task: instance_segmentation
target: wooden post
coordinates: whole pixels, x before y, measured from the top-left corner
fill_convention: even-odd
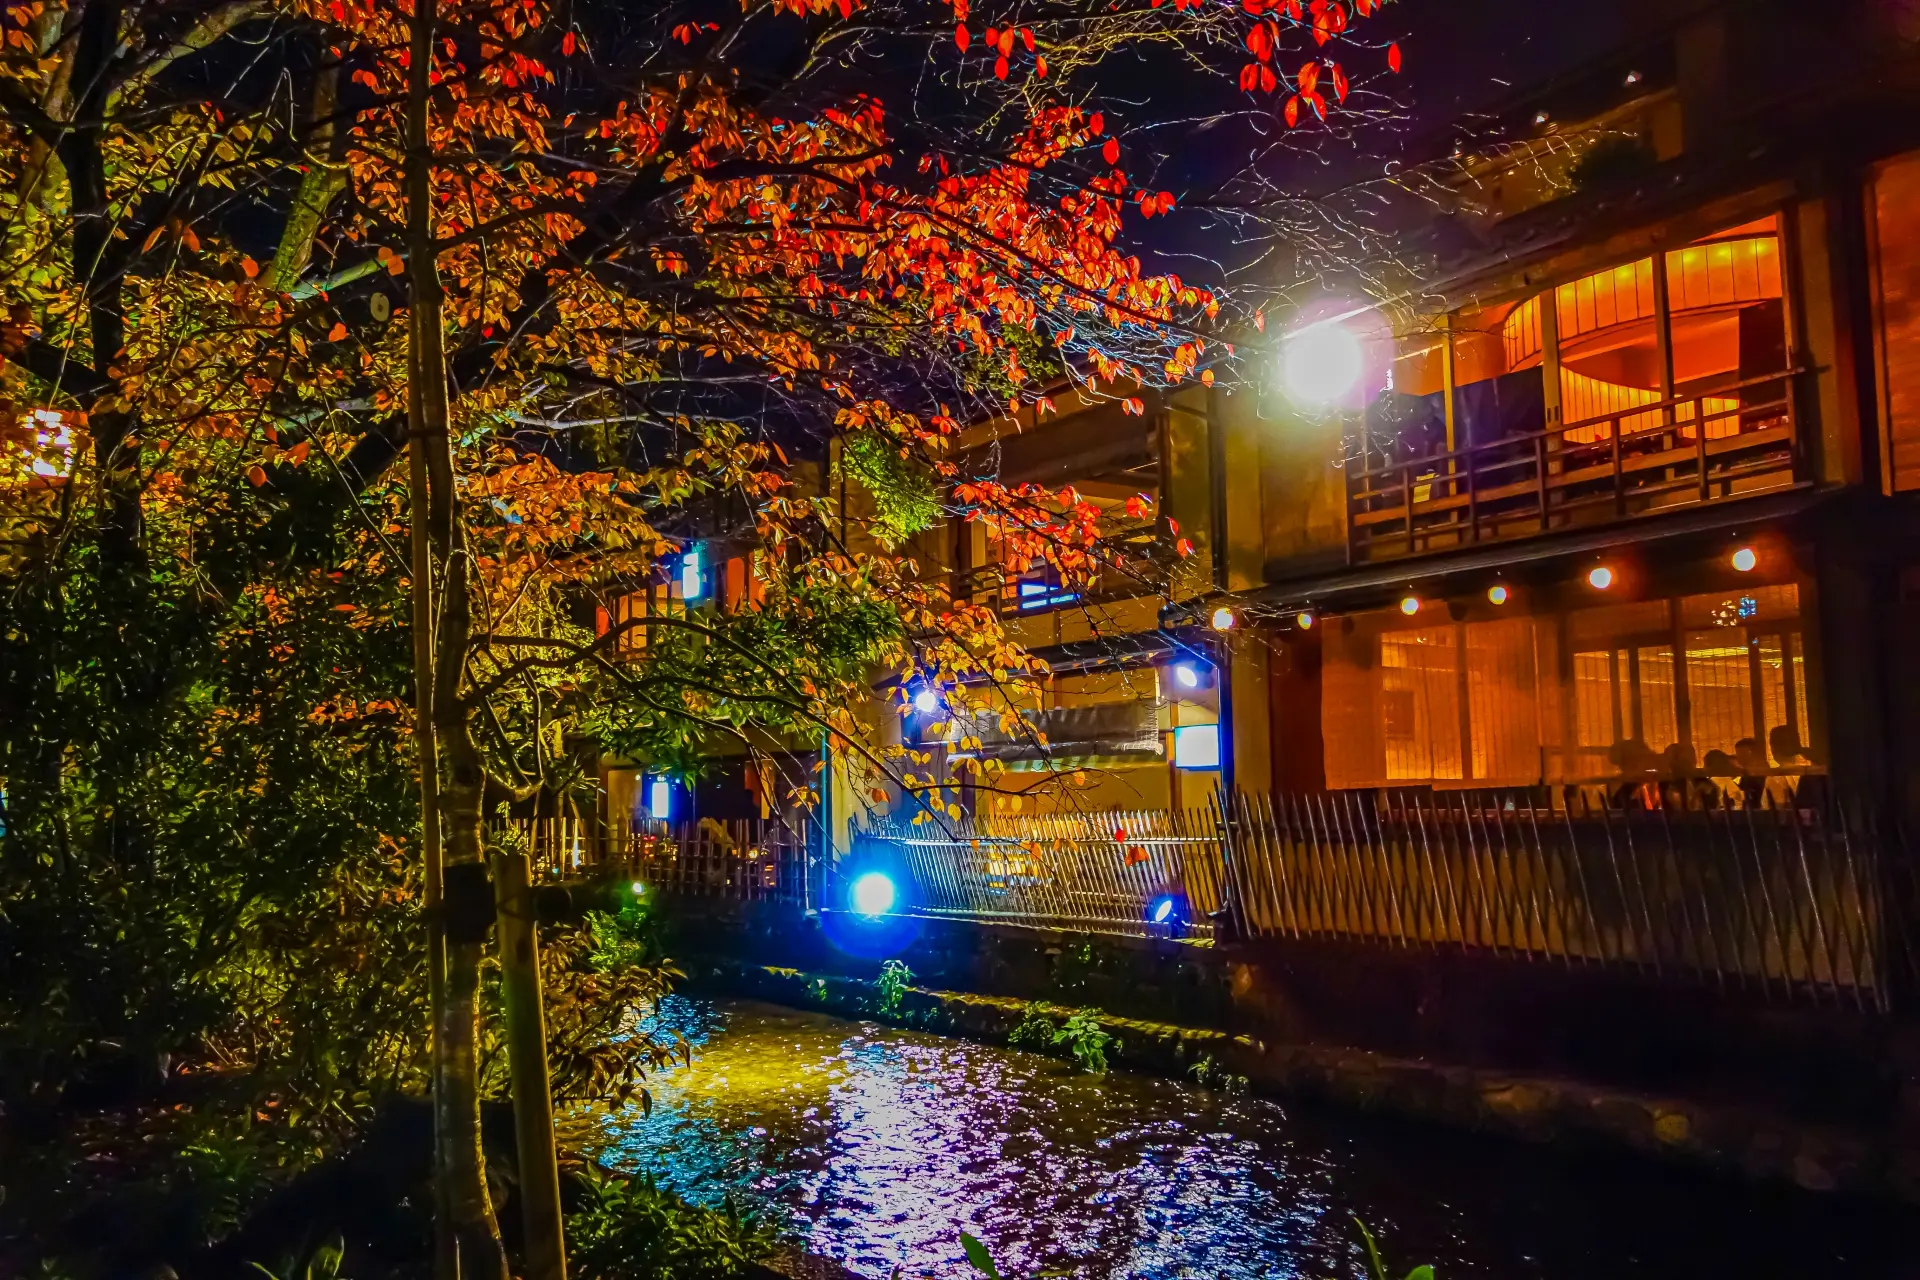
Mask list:
[[[529,860],[521,853],[496,853],[494,870],[497,936],[525,1234],[526,1280],[565,1280],[564,1239],[544,1023],[535,914]]]

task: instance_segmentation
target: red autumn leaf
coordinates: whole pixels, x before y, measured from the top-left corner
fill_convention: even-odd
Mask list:
[[[1298,95],[1289,96],[1283,110],[1283,114],[1285,121],[1289,128],[1297,126],[1300,113],[1300,99]]]
[[[1006,57],[1002,56],[995,59],[994,74],[997,79],[1006,80],[1009,70],[1009,63]]]
[[[1021,38],[1025,48],[1029,52],[1034,52],[1036,48],[1036,43],[1032,28],[1022,27],[1019,32]]]
[[[267,474],[261,466],[255,464],[249,468],[246,474],[249,482],[252,486],[257,488],[263,486],[267,481]]]
[[[1003,56],[1010,56],[1013,51],[1016,32],[1012,27],[1001,30],[997,44],[999,51]]]
[[[1127,836],[1126,830],[1123,826],[1115,828],[1114,835],[1114,839],[1116,843],[1125,843]]]
[[[1336,63],[1332,69],[1332,81],[1337,100],[1343,101],[1347,95],[1349,87],[1349,82],[1341,66]]]
[[[1089,129],[1092,135],[1098,136],[1104,132],[1104,113],[1096,112],[1089,118]]]
[[[1317,85],[1320,72],[1320,64],[1316,61],[1310,61],[1302,65],[1296,77],[1296,82],[1299,92],[1304,95],[1312,93]]]
[[[303,440],[287,452],[286,456],[293,462],[297,464],[304,463],[309,453],[311,440]]]
[[[969,49],[971,42],[971,36],[967,27],[963,24],[956,26],[955,37],[956,46],[963,52]]]
[[[1110,137],[1103,146],[1102,155],[1105,162],[1111,165],[1118,163],[1120,156],[1120,149],[1117,139]]]
[[[1251,92],[1258,82],[1258,74],[1261,68],[1255,63],[1248,63],[1243,66],[1239,78],[1239,86],[1241,90]]]
[[[1388,46],[1387,61],[1390,70],[1396,73],[1400,72],[1402,65],[1402,56],[1400,47],[1396,41]]]
[[[344,323],[336,322],[328,333],[328,340],[336,342],[345,339],[348,335],[348,331]]]
[[[1178,535],[1180,527],[1178,520],[1172,517],[1168,517],[1167,522],[1169,532],[1174,535]]]
[[[575,52],[577,45],[577,40],[574,32],[570,31],[563,36],[561,47],[563,55],[570,56]]]
[[[1249,50],[1257,56],[1264,56],[1269,50],[1267,27],[1264,23],[1253,25],[1246,37],[1246,44]]]
[[[1270,93],[1275,91],[1278,86],[1278,79],[1270,67],[1263,66],[1259,67],[1259,86],[1262,91]]]
[[[1194,546],[1191,540],[1183,537],[1177,541],[1175,548],[1178,555],[1183,558],[1189,557],[1194,554]]]
[[[1144,415],[1144,402],[1138,398],[1130,397],[1123,401],[1123,409],[1126,413],[1137,416]]]

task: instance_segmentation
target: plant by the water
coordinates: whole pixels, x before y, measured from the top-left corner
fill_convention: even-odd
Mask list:
[[[889,959],[883,964],[879,975],[874,984],[875,995],[874,1012],[881,1017],[895,1018],[901,1013],[906,993],[910,986],[913,975],[909,967],[897,959]]]

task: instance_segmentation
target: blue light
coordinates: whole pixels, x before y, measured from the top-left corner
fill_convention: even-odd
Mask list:
[[[1178,681],[1185,688],[1197,688],[1200,682],[1199,675],[1191,664],[1180,664],[1175,669],[1175,674]]]
[[[895,904],[897,895],[894,883],[886,874],[877,871],[865,873],[853,882],[850,893],[850,902],[855,912],[866,917],[878,917],[889,913]]]
[[[1174,898],[1164,895],[1152,904],[1150,919],[1154,924],[1165,924],[1172,918],[1175,906]]]
[[[939,691],[930,684],[922,687],[913,695],[912,704],[915,710],[922,714],[933,714],[941,710],[943,701]]]

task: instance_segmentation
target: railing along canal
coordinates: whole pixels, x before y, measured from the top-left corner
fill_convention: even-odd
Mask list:
[[[741,901],[778,901],[803,906],[813,905],[807,873],[809,852],[806,841],[778,820],[704,820],[676,824],[612,822],[571,817],[545,817],[516,824],[527,844],[536,879],[629,878],[669,894]]]
[[[1218,816],[1211,810],[1181,811],[1125,811],[1048,815],[992,815],[916,825],[905,819],[879,819],[855,836],[854,865],[881,848],[895,850],[912,881],[913,908],[930,914],[1053,924],[1104,931],[1142,932],[1154,903],[1171,896],[1183,904],[1191,932],[1210,933],[1210,915],[1224,903],[1224,873]]]
[[[937,826],[885,819],[856,837],[855,863],[890,855],[912,881],[910,909],[930,914],[1135,934],[1155,932],[1150,909],[1163,895],[1183,895],[1189,932],[1206,936],[1216,920],[1242,937],[1333,940],[1398,949],[1451,950],[1522,962],[1637,972],[1655,981],[1703,984],[1768,1000],[1884,1010],[1917,969],[1906,931],[1912,875],[1896,843],[1859,814],[1834,805],[1632,809],[1536,792],[1364,792],[1238,797],[1228,815],[1210,811],[993,817]]]

